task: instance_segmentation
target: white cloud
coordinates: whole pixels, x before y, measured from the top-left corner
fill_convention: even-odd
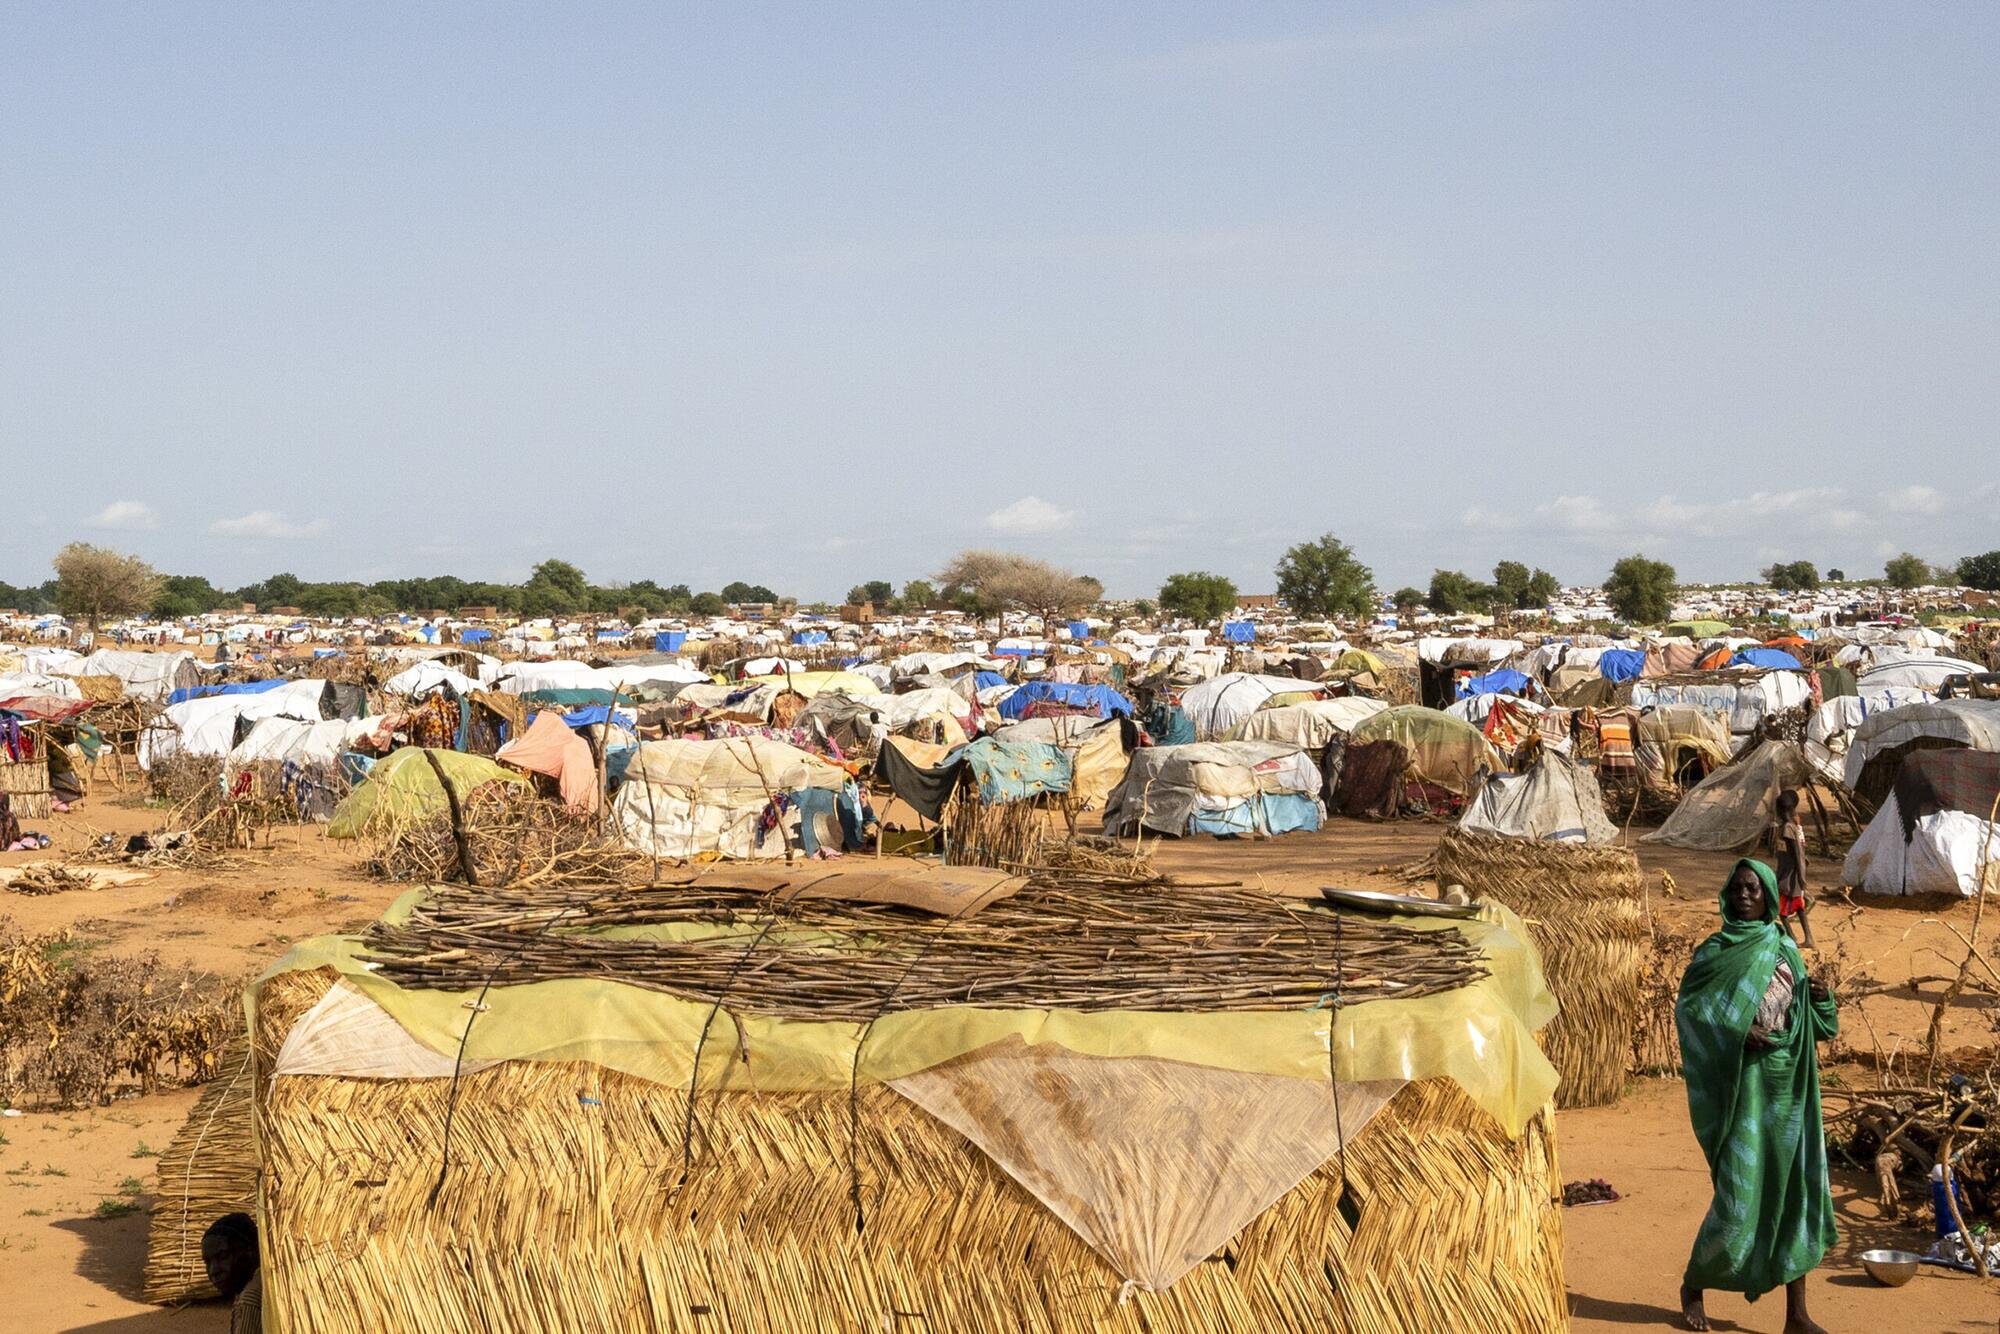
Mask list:
[[[234,518],[219,520],[211,524],[208,531],[217,536],[257,539],[301,539],[323,535],[330,527],[324,519],[315,519],[302,523],[294,523],[278,511],[258,510]]]
[[[1896,513],[1933,515],[1940,513],[1945,507],[1944,496],[1934,488],[1921,484],[1907,486],[1889,494],[1887,501],[1889,510]]]
[[[1066,527],[1078,516],[1076,511],[1062,509],[1035,496],[1027,496],[988,515],[986,519],[987,526],[997,531],[1015,533],[1031,533],[1052,531]]]
[[[158,519],[151,507],[141,502],[129,500],[118,500],[109,504],[90,521],[91,527],[108,530],[129,531],[151,530],[158,526]]]

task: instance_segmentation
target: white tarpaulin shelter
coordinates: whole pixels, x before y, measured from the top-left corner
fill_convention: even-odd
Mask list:
[[[1389,707],[1383,701],[1359,696],[1350,696],[1264,709],[1252,714],[1233,730],[1231,740],[1274,741],[1313,751],[1323,750],[1335,736],[1347,734],[1359,723]]]
[[[1856,729],[1848,747],[1845,762],[1845,781],[1851,790],[1859,787],[1864,770],[1876,757],[1920,741],[1943,746],[1957,745],[1980,751],[2000,751],[2000,701],[1955,699],[1909,705],[1868,715]]]
[[[1526,839],[1600,844],[1617,842],[1620,832],[1605,813],[1600,787],[1590,769],[1552,752],[1547,752],[1526,774],[1490,774],[1468,802],[1459,822],[1459,827]]]
[[[1190,687],[1181,694],[1180,707],[1194,729],[1198,740],[1219,740],[1277,695],[1298,692],[1314,695],[1324,695],[1324,688],[1314,683],[1292,678],[1234,672],[1223,674]]]
[[[1883,895],[1954,893],[1968,898],[1975,896],[1983,869],[1991,892],[2000,894],[2000,829],[1979,815],[1955,810],[1934,812],[1916,820],[1911,838],[1905,843],[1897,796],[1893,791],[1850,850],[1843,866],[1842,883],[1865,893]]]
[[[112,676],[120,680],[127,696],[162,701],[177,689],[199,683],[199,668],[193,653],[185,651],[152,653],[127,650],[102,649],[76,660],[62,663],[52,668],[55,673],[68,676]]]
[[[166,707],[162,716],[167,726],[148,727],[141,735],[137,755],[141,767],[149,769],[155,762],[174,754],[227,756],[236,746],[238,719],[258,721],[277,717],[312,723],[323,721],[321,704],[327,682],[315,679],[292,682],[260,692],[202,697]]]
[[[679,739],[648,742],[638,747],[613,804],[613,814],[627,842],[644,853],[687,860],[706,854],[742,859],[783,857],[788,847],[797,847],[798,810],[788,811],[785,833],[772,830],[761,841],[756,837],[759,818],[774,796],[815,789],[837,792],[850,780],[844,769],[814,754],[766,737],[746,737],[712,741]],[[823,846],[841,846],[837,823],[815,839]]]

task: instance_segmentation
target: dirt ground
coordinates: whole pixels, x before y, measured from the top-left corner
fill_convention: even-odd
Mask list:
[[[0,1266],[6,1303],[0,1326],[8,1330],[202,1334],[228,1326],[219,1304],[166,1311],[137,1301],[153,1182],[151,1156],[168,1143],[197,1095],[189,1090],[122,1099],[110,1107],[71,1112],[31,1112],[0,1120]],[[361,927],[403,888],[362,877],[354,847],[302,828],[279,833],[269,850],[224,873],[169,872],[119,888],[32,897],[0,892],[0,915],[33,932],[68,927],[106,951],[158,950],[164,958],[234,975],[251,974],[303,937]],[[1682,1088],[1671,1080],[1643,1080],[1616,1107],[1563,1113],[1558,1126],[1565,1179],[1606,1178],[1625,1198],[1567,1212],[1566,1252],[1574,1330],[1603,1331],[1673,1323],[1679,1269],[1708,1200],[1705,1168],[1689,1127]],[[1815,911],[1820,957],[1850,991],[1887,988],[1842,1005],[1843,1033],[1826,1078],[1874,1082],[1869,1064],[1907,1061],[1922,1045],[1932,1006],[1961,956],[1973,909],[1965,902],[1827,899]],[[1814,1314],[1832,1331],[1935,1331],[1991,1334],[2000,1323],[2000,1284],[1929,1268],[1905,1289],[1881,1289],[1862,1273],[1855,1255],[1873,1245],[1927,1245],[1927,1235],[1881,1219],[1857,1174],[1835,1172],[1842,1240],[1809,1281]],[[1325,884],[1407,891],[1389,871],[1424,858],[1443,829],[1429,824],[1374,825],[1335,820],[1321,833],[1261,841],[1164,840],[1155,853],[1157,865],[1193,878],[1244,881],[1286,893],[1308,893]],[[1713,928],[1716,894],[1732,858],[1637,844],[1655,917],[1693,939]],[[0,867],[49,858],[107,832],[122,835],[155,827],[158,813],[113,797],[39,824],[58,844],[42,854],[0,854]],[[2000,1010],[1976,992],[1958,1002],[1946,1031],[1946,1048],[1990,1049],[2000,1031]],[[1717,1330],[1778,1331],[1784,1322],[1781,1297],[1751,1303],[1716,1293],[1709,1307]],[[1837,879],[1836,861],[1814,866],[1819,886]],[[1662,871],[1679,887],[1668,896]]]

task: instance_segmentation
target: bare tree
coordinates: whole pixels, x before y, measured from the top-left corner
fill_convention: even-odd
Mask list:
[[[984,614],[1015,609],[1041,616],[1045,624],[1060,615],[1087,607],[1102,598],[1102,585],[1092,577],[1073,574],[1040,560],[1018,554],[985,550],[961,551],[937,576],[948,597]]]
[[[161,587],[161,577],[145,562],[135,556],[74,541],[59,550],[52,563],[57,577],[56,597],[59,609],[67,616],[86,615],[92,635],[96,635],[103,617],[127,615],[150,608]]]

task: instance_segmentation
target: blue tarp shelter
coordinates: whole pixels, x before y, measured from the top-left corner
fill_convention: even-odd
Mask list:
[[[793,632],[792,641],[793,645],[815,645],[829,642],[830,637],[827,632],[820,630],[801,630]]]
[[[1783,650],[1767,647],[1747,647],[1737,651],[1730,660],[1730,666],[1746,666],[1759,668],[1801,670],[1804,666],[1794,655]]]
[[[653,647],[655,651],[661,652],[678,653],[687,639],[686,631],[661,631],[654,634]]]
[[[1249,621],[1224,622],[1222,629],[1222,637],[1225,642],[1234,643],[1250,643],[1255,641],[1255,624]]]
[[[1086,640],[1089,635],[1088,623],[1079,620],[1070,622],[1067,627],[1071,638],[1075,640]]]
[[[459,642],[465,644],[480,643],[492,639],[494,633],[488,629],[478,628],[469,628],[459,631]]]
[[[1515,669],[1501,668],[1480,676],[1467,677],[1460,681],[1457,692],[1459,699],[1481,694],[1522,694],[1530,684],[1530,678]]]
[[[195,699],[226,695],[251,694],[260,694],[289,683],[281,678],[261,681],[187,687],[174,690],[168,697],[168,704],[172,705]]]
[[[998,686],[1008,685],[1006,678],[1000,674],[989,670],[979,670],[974,673],[974,684],[975,690],[983,690]]]
[[[1643,671],[1645,656],[1643,651],[1631,649],[1608,649],[1601,655],[1598,664],[1600,673],[1605,679],[1615,682],[1638,679]]]
[[[1100,718],[1107,718],[1118,712],[1130,717],[1133,713],[1133,706],[1127,698],[1110,686],[1033,680],[1013,692],[998,706],[1001,716],[1010,720],[1017,720],[1026,716],[1032,706],[1046,701],[1093,712]]]

